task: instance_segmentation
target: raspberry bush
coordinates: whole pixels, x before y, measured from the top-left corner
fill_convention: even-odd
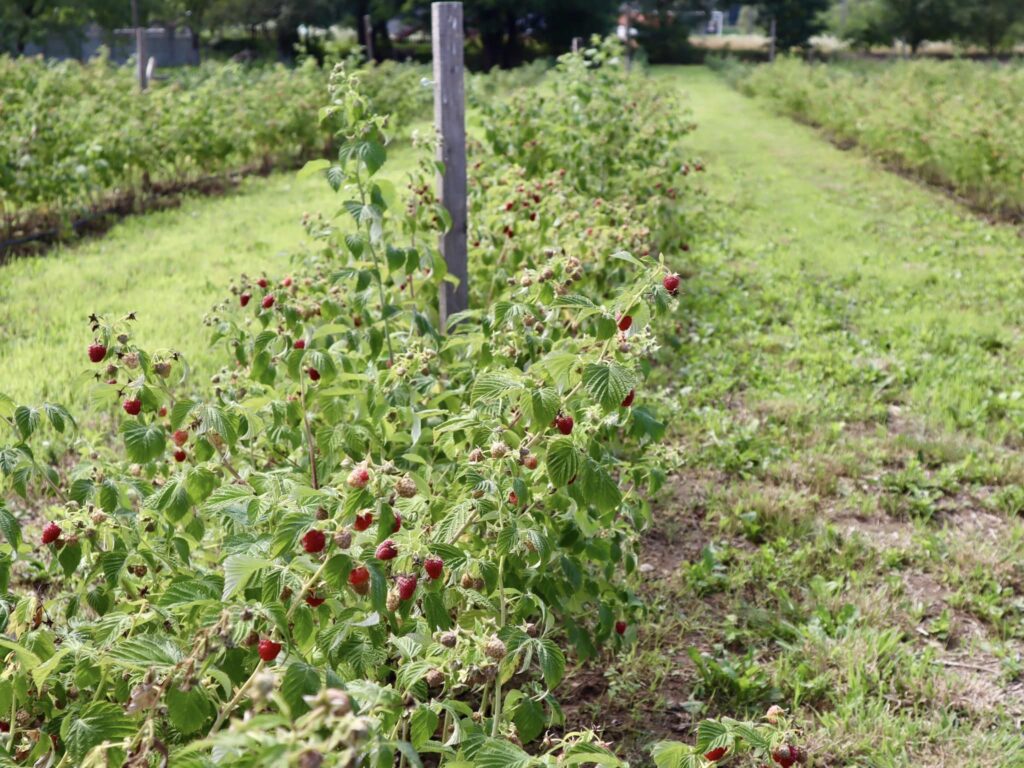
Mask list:
[[[374,112],[356,73],[337,67],[319,120],[338,146],[336,158],[307,164],[339,194],[338,214],[305,219],[309,240],[286,275],[244,275],[206,321],[226,363],[209,383],[191,381],[185,354],[145,348],[132,334],[132,318],[93,318],[82,350],[110,431],[82,431],[61,407],[0,405],[9,436],[0,452],[4,488],[27,500],[42,522],[29,524],[24,500],[0,509],[0,649],[7,662],[0,676],[0,713],[9,760],[67,765],[460,765],[499,766],[619,764],[592,733],[564,733],[555,690],[565,673],[567,650],[580,660],[630,644],[642,606],[629,587],[637,538],[650,519],[646,499],[665,477],[658,395],[644,388],[664,322],[678,305],[661,252],[685,246],[678,134],[683,128],[642,80],[627,81],[611,47],[565,58],[541,87],[586,101],[526,110],[494,108],[483,115],[491,147],[475,147],[471,199],[471,308],[440,328],[435,305],[447,272],[435,245],[448,217],[432,195],[430,153],[402,191],[379,174],[388,158],[388,119]],[[594,163],[616,163],[614,142],[646,143],[647,167],[630,162],[595,179]],[[580,121],[580,109],[629,125],[608,135]],[[525,132],[512,144],[495,144],[501,126]],[[571,136],[576,146],[562,153],[548,144]]]

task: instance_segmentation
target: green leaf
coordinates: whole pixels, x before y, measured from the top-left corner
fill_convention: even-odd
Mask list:
[[[472,402],[495,402],[512,397],[522,387],[521,383],[512,377],[503,373],[487,372],[478,376],[472,388]]]
[[[698,756],[694,752],[693,748],[683,743],[667,741],[660,741],[652,748],[652,757],[657,768],[699,768]]]
[[[583,494],[587,501],[595,505],[600,511],[605,512],[617,508],[621,502],[621,493],[615,480],[602,466],[592,459],[587,459],[582,479],[582,486]]]
[[[259,570],[272,565],[272,561],[247,555],[236,554],[226,558],[224,562],[224,586],[221,600],[227,601],[239,591],[244,588],[249,579]]]
[[[200,686],[196,685],[186,691],[181,689],[178,685],[172,685],[166,693],[165,700],[170,720],[173,726],[185,735],[191,734],[199,731],[212,714],[213,710],[210,700]]]
[[[618,408],[631,390],[635,385],[635,377],[625,368],[613,363],[590,363],[585,366],[583,376],[583,383],[588,392],[607,410]]]
[[[129,460],[139,463],[146,463],[160,457],[164,451],[166,434],[163,428],[158,424],[154,423],[146,425],[135,421],[125,421],[122,426],[121,432],[124,438]]]
[[[535,429],[543,428],[550,424],[557,414],[560,406],[560,399],[557,391],[549,387],[544,387],[530,391],[528,404],[531,426]]]
[[[431,707],[421,704],[413,713],[410,719],[410,737],[413,747],[418,750],[432,737],[437,728],[439,721],[438,715]]]
[[[321,158],[308,161],[305,164],[297,173],[297,179],[304,179],[327,169],[332,164],[328,160]]]
[[[569,436],[552,439],[547,447],[546,460],[547,470],[552,483],[557,486],[565,486],[578,472],[582,461],[578,450]]]
[[[474,760],[475,768],[526,768],[535,765],[537,761],[521,749],[508,741],[493,739],[488,739],[477,753]]]
[[[37,409],[22,405],[16,408],[14,414],[14,418],[17,428],[23,439],[27,440],[35,431],[38,427],[40,419],[40,413]]]
[[[0,530],[7,542],[16,553],[22,541],[22,533],[20,523],[10,511],[0,501]]]
[[[76,764],[80,764],[91,749],[106,741],[119,742],[136,734],[137,722],[125,715],[120,705],[103,701],[90,703],[77,712],[72,712],[63,719],[61,726],[61,736],[69,752]]]
[[[699,723],[698,727],[696,743],[696,750],[703,754],[716,747],[723,746],[730,746],[732,742],[731,735],[728,728],[724,723],[714,720],[704,720]]]
[[[563,652],[552,640],[545,638],[538,642],[538,658],[546,684],[549,689],[555,688],[564,676],[565,666],[565,658]]]
[[[304,696],[316,694],[320,689],[321,685],[320,674],[317,668],[300,661],[293,661],[287,667],[281,687],[281,693],[291,709],[292,716],[296,717],[306,712],[310,709],[303,700]]]
[[[75,425],[74,420],[66,409],[60,405],[45,403],[43,406],[43,410],[51,424],[59,433],[63,433],[67,424]]]

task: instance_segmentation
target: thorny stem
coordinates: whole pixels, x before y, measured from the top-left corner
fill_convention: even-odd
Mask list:
[[[500,667],[499,661],[499,669],[495,681],[494,705],[492,719],[492,738],[497,738],[499,730],[502,708],[502,689]],[[498,572],[498,590],[500,610],[500,621],[499,628],[503,628],[506,622],[507,612],[504,593],[503,576],[505,561],[505,557],[503,556],[499,559]]]
[[[383,286],[383,278],[382,267],[370,233],[370,225],[367,225],[367,244],[376,269],[377,283],[386,340],[388,350],[389,360],[393,365],[394,355],[391,341],[389,321],[386,312],[386,299]],[[366,192],[357,163],[356,168],[356,181],[359,191],[362,205],[366,206]]]
[[[265,663],[262,658],[250,676],[238,689],[233,696],[222,709],[219,713],[217,718],[208,735],[211,736],[217,732],[225,720],[235,708],[241,700],[258,675],[264,669]]]

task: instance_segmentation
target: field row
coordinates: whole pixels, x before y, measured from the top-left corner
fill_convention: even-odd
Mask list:
[[[838,65],[810,65],[795,59],[782,59],[769,66],[747,67],[726,63],[719,64],[744,93],[764,98],[780,111],[823,128],[839,142],[853,142],[885,162],[935,184],[945,186],[984,210],[1012,217],[1024,216],[1024,122],[1020,118],[1019,104],[1024,103],[1024,66],[963,62],[924,61]]]

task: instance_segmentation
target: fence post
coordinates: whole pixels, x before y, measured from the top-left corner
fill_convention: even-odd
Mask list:
[[[366,52],[368,61],[375,61],[374,40],[372,20],[370,14],[363,15],[362,20],[366,45]]]
[[[581,37],[576,36],[572,38],[571,47],[572,54],[578,53],[581,47],[582,41]]]
[[[776,53],[776,20],[773,16],[770,23],[770,40],[769,61],[774,61]]]
[[[448,273],[459,280],[457,287],[446,282],[440,295],[440,317],[442,330],[446,329],[449,317],[468,308],[466,131],[465,123],[463,6],[461,2],[433,2],[432,7],[432,34],[435,126],[439,139],[437,158],[443,163],[444,169],[437,179],[439,198],[451,217],[451,228],[440,237],[440,249],[447,265]]]
[[[145,31],[140,27],[139,23],[138,0],[131,0],[131,10],[132,24],[134,28],[135,36],[137,67],[137,76],[140,90],[146,90],[147,86],[145,50]]]

